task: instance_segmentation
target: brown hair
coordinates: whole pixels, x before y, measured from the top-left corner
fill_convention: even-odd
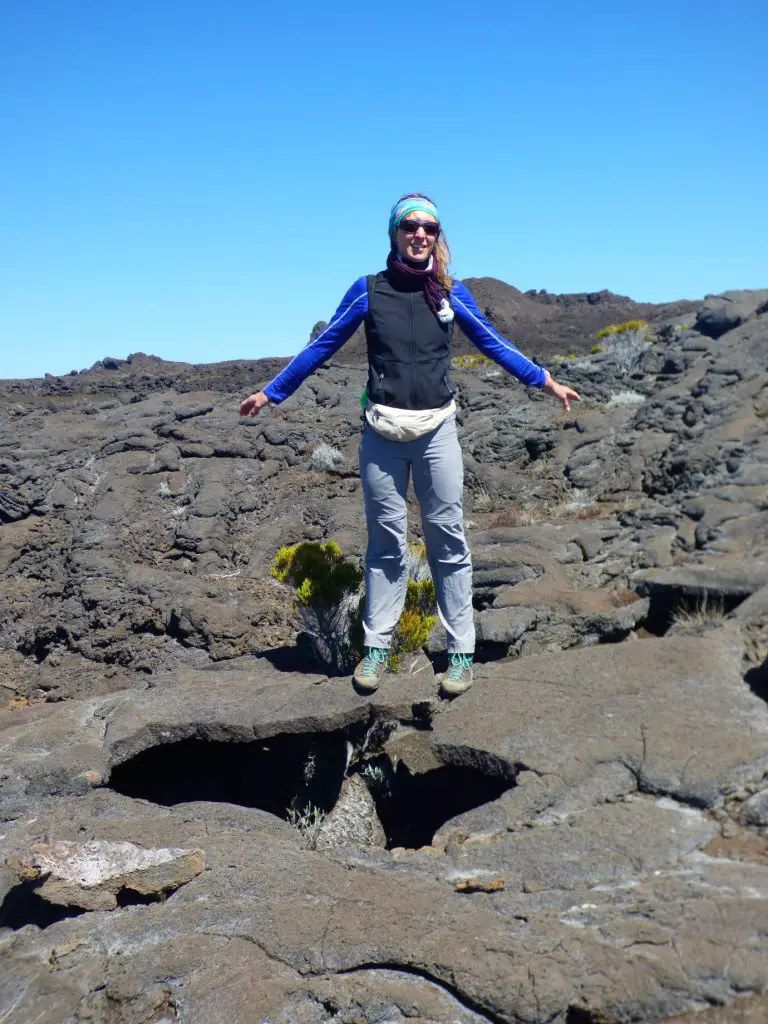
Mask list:
[[[441,226],[441,230],[439,235],[433,252],[437,265],[437,278],[440,284],[449,295],[452,287],[453,280],[449,273],[449,269],[451,258],[451,252]]]

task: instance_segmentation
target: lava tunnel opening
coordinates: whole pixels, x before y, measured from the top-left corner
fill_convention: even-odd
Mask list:
[[[486,774],[478,769],[456,765],[445,765],[420,774],[413,774],[401,761],[394,772],[382,772],[383,780],[380,784],[369,784],[380,820],[387,838],[387,849],[398,847],[414,849],[430,845],[438,829],[453,817],[493,801],[515,785],[514,779],[508,776]]]
[[[748,594],[715,595],[705,596],[688,594],[681,588],[652,589],[649,595],[649,609],[648,614],[642,625],[645,632],[654,636],[664,636],[681,616],[691,619],[711,615],[727,615],[745,600]]]
[[[192,801],[225,802],[263,810],[287,820],[292,811],[312,805],[327,813],[337,801],[347,764],[347,740],[341,733],[315,734],[285,734],[266,739],[246,742],[211,741],[194,738],[159,745],[145,750],[113,768],[109,781],[110,787],[121,794],[167,806]]]
[[[44,929],[62,920],[82,915],[85,911],[79,907],[54,904],[41,897],[36,891],[41,883],[37,881],[25,881],[15,886],[8,891],[0,907],[0,927],[7,927],[13,930],[18,930],[29,924]]]
[[[597,1024],[597,1018],[588,1010],[572,1006],[568,1008],[565,1020],[565,1024]]]
[[[474,654],[474,662],[477,664],[485,664],[491,662],[498,661],[510,657],[510,650],[513,646],[507,641],[477,641],[476,648]]]
[[[343,732],[286,735],[250,742],[207,741],[197,738],[162,744],[143,751],[112,769],[109,786],[121,794],[168,806],[182,802],[203,801],[225,802],[260,809],[290,821],[305,813],[328,815],[338,801],[354,744]],[[511,774],[491,773],[470,767],[448,764],[416,775],[401,761],[395,766],[384,753],[367,757],[351,770],[360,774],[370,791],[386,837],[386,848],[403,847],[415,849],[430,844],[437,830],[449,819],[494,800],[516,784]]]
[[[768,703],[768,656],[761,665],[755,666],[748,670],[744,677],[745,681],[756,696]]]

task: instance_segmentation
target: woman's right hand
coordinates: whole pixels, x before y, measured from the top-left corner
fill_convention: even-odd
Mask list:
[[[261,409],[269,404],[269,400],[263,390],[253,394],[248,397],[241,403],[239,411],[241,416],[255,417]]]
[[[573,389],[568,386],[559,383],[552,378],[548,371],[545,371],[546,375],[544,384],[541,389],[547,394],[558,399],[562,403],[563,407],[566,412],[570,411],[570,401],[581,401],[580,395]]]

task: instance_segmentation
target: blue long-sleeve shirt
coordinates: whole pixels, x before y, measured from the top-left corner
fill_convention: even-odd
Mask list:
[[[332,356],[351,336],[364,319],[368,311],[368,293],[366,277],[364,276],[354,282],[344,296],[337,310],[322,332],[302,349],[281,372],[263,389],[270,402],[279,403],[291,395],[307,377]],[[459,280],[454,280],[450,296],[456,323],[482,353],[492,359],[527,386],[542,387],[546,379],[546,371],[523,355],[516,347],[497,332],[482,314],[469,290]]]

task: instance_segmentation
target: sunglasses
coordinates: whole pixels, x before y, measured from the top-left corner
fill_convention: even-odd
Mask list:
[[[408,219],[404,219],[397,226],[407,234],[415,234],[422,227],[427,237],[436,237],[440,231],[440,224],[433,222],[424,222]]]

